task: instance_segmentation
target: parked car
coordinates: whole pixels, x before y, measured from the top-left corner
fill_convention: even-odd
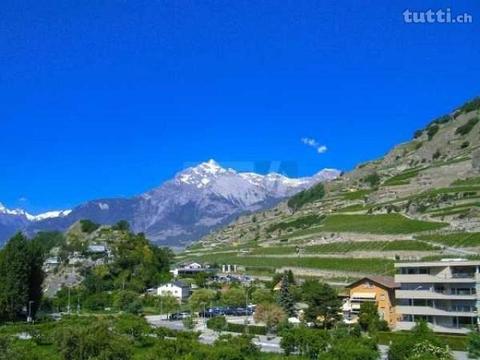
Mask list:
[[[186,312],[180,312],[174,313],[169,316],[169,320],[173,321],[176,320],[182,320],[189,317],[190,316],[190,312],[184,311]]]

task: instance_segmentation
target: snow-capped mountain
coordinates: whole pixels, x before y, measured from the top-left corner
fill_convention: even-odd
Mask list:
[[[139,196],[127,199],[106,199],[90,201],[67,211],[53,212],[33,216],[20,210],[9,210],[25,222],[23,228],[30,232],[45,230],[64,230],[79,219],[87,219],[104,224],[111,224],[121,220],[129,221],[134,231],[146,233],[151,240],[163,244],[174,246],[183,246],[217,228],[228,223],[242,214],[267,208],[290,196],[319,182],[331,180],[339,176],[339,171],[332,169],[325,169],[311,177],[297,178],[289,178],[276,172],[263,175],[250,172],[238,172],[230,168],[224,168],[212,159],[196,166],[188,168],[176,174],[174,178],[164,183],[160,186]]]

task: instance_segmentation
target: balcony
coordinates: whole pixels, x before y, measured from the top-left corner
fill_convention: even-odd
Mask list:
[[[473,317],[477,317],[477,312],[475,306],[450,306],[446,307],[438,306],[412,306],[396,305],[396,311],[398,314],[407,315],[439,316],[452,316]]]
[[[425,274],[396,274],[395,277],[395,282],[400,284],[409,283],[475,283],[476,281],[475,276],[470,276],[470,274],[455,274],[455,276],[437,276]]]
[[[395,295],[397,299],[428,299],[451,300],[477,300],[477,296],[475,293],[475,289],[471,289],[471,292],[465,291],[459,291],[456,289],[451,289],[456,291],[440,291],[421,289],[419,290],[396,290]]]

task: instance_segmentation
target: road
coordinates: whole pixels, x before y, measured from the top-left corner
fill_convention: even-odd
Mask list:
[[[254,344],[260,347],[261,351],[266,352],[270,352],[281,353],[280,341],[280,337],[270,337],[259,335],[252,340]],[[154,327],[163,327],[175,330],[184,330],[183,321],[172,321],[168,320],[163,316],[155,315],[157,316],[146,316],[145,318],[150,325]],[[195,330],[201,332],[199,339],[203,344],[213,344],[218,337],[218,333],[209,329],[204,325],[203,320],[200,320]],[[233,335],[239,335],[236,333],[229,333]]]
[[[280,346],[280,337],[269,337],[261,335],[256,337],[252,340],[255,345],[259,346],[262,352],[282,353],[282,350]],[[146,316],[145,318],[150,325],[154,327],[163,327],[175,330],[185,330],[182,321],[170,321],[165,318],[165,316],[155,315],[157,316]],[[199,339],[203,344],[213,344],[218,337],[218,333],[207,328],[201,319],[195,330],[201,332]],[[384,345],[379,345],[379,349],[381,354],[380,360],[388,360],[388,346]],[[456,351],[452,352],[455,360],[468,360],[468,356],[466,352]],[[229,333],[233,335],[239,335],[236,333]]]

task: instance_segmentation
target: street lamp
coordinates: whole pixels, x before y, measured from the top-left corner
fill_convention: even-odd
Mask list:
[[[31,309],[34,302],[33,300],[30,300],[28,304],[28,311],[27,322],[29,323],[33,321]]]
[[[245,293],[245,309],[246,313],[245,322],[245,330],[248,335],[248,327],[249,321],[248,316],[248,297],[249,291],[253,290],[255,288],[253,287],[249,287],[251,288],[246,288]]]

